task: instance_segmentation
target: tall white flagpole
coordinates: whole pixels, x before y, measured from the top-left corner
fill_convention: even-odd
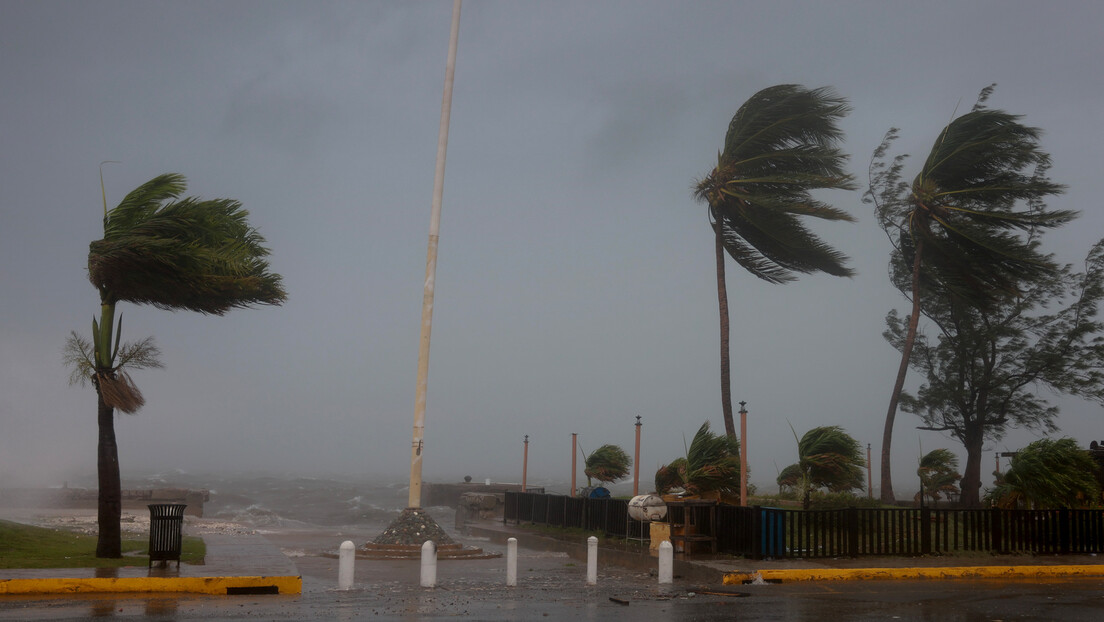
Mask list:
[[[459,26],[461,0],[454,0],[448,57],[447,62],[436,161],[436,168],[428,244],[426,274],[424,285],[421,332],[419,350],[409,489],[408,508],[421,508],[422,461],[424,450],[424,431],[429,355],[432,321],[435,275],[448,134]]]

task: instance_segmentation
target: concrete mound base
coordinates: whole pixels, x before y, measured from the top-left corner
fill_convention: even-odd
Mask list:
[[[423,508],[405,508],[381,535],[357,550],[357,558],[376,559],[420,559],[422,547],[426,541],[436,542],[438,559],[485,559],[501,557],[498,553],[488,554],[479,548],[462,546],[454,541]]]
[[[368,543],[356,552],[357,558],[366,559],[421,559],[422,545],[381,545],[373,543]],[[437,546],[437,556],[438,560],[457,559],[491,559],[501,557],[501,553],[488,553],[477,547],[465,547],[456,543]]]

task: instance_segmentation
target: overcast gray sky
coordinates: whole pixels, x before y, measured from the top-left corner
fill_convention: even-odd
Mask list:
[[[635,415],[643,417],[642,478],[648,488],[656,467],[677,457],[703,420],[721,432],[717,309],[712,235],[704,208],[690,198],[691,183],[711,170],[732,114],[753,92],[781,82],[835,87],[855,108],[844,122],[852,170],[864,183],[870,155],[891,125],[902,130],[897,149],[921,155],[956,111],[967,112],[981,88],[998,82],[991,104],[1044,129],[1054,179],[1070,187],[1051,207],[1083,211],[1080,221],[1048,236],[1046,247],[1074,263],[1104,234],[1101,45],[1104,5],[1098,2],[518,2],[469,0],[463,7],[443,207],[426,424],[425,478],[521,480],[522,436],[530,435],[530,481],[569,479],[571,432],[588,451],[608,442],[632,449]],[[0,486],[94,473],[96,436],[94,390],[68,386],[60,350],[70,329],[88,333],[99,300],[86,275],[87,244],[103,235],[98,163],[103,160],[109,205],[158,173],[186,174],[191,195],[240,199],[272,249],[272,267],[286,279],[287,305],[208,317],[123,304],[124,338],[156,337],[167,368],[135,374],[148,406],[117,421],[123,477],[149,469],[230,470],[407,477],[427,236],[451,2],[69,2],[0,0]],[[770,491],[777,471],[797,458],[793,435],[816,425],[839,424],[877,453],[898,355],[881,337],[886,311],[907,306],[887,279],[888,243],[857,191],[828,196],[858,223],[812,223],[823,238],[853,257],[854,279],[812,276],[785,286],[767,285],[729,264],[734,398],[748,402],[751,478]],[[916,431],[917,418],[901,413],[894,438],[896,491],[913,489],[918,451],[960,445],[937,434]],[[1062,399],[1061,431],[1084,442],[1103,436],[1099,405]],[[990,447],[1017,449],[1035,437],[1019,432]]]

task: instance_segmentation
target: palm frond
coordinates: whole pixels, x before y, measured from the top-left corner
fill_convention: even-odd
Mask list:
[[[740,465],[738,440],[721,434],[712,433],[708,420],[701,425],[689,447],[686,458],[686,471],[684,479],[684,489],[695,494],[716,491],[724,493],[738,493],[740,489]]]
[[[654,478],[655,489],[658,494],[666,494],[676,489],[683,488],[684,484],[686,469],[686,458],[678,458],[667,465],[661,466],[657,471]]]
[[[128,342],[123,344],[116,359],[116,369],[128,369],[132,370],[150,368],[163,368],[163,364],[160,359],[161,351],[154,341],[154,337],[147,337],[137,342]]]
[[[798,443],[799,460],[798,465],[810,486],[814,488],[824,487],[833,492],[841,492],[864,487],[862,468],[866,463],[859,443],[839,426],[822,426],[811,429],[802,436]]]
[[[620,447],[609,443],[598,448],[586,458],[584,473],[588,478],[592,478],[600,482],[614,482],[627,476],[632,463],[632,458]]]
[[[824,272],[838,276],[852,275],[845,264],[848,258],[824,243],[796,220],[800,215],[829,220],[854,220],[850,215],[810,196],[815,189],[855,189],[853,177],[843,169],[848,157],[837,147],[843,135],[837,122],[850,111],[845,100],[828,89],[806,89],[797,85],[780,85],[760,91],[743,104],[732,118],[716,168],[696,185],[695,197],[709,205],[711,217],[727,252],[736,262],[757,277],[775,284],[794,280],[796,273]]]
[[[1050,156],[1040,147],[1041,130],[1023,124],[1021,117],[983,105],[994,89],[992,85],[983,89],[972,111],[953,120],[940,132],[912,184],[903,182],[904,155],[887,162],[889,148],[898,131],[890,130],[870,161],[870,185],[865,199],[875,204],[879,223],[895,243],[900,262],[911,267],[916,248],[922,248],[921,289],[942,286],[965,303],[982,307],[1005,295],[1019,295],[1022,282],[1053,276],[1059,266],[1037,247],[1040,232],[1066,224],[1078,216],[1074,210],[1047,210],[1043,199],[1062,193],[1065,187],[1049,179]]]
[[[780,494],[788,490],[792,490],[796,491],[800,488],[802,477],[802,471],[799,465],[795,463],[787,466],[781,471],[776,480],[779,487]]]
[[[986,496],[1000,507],[1015,507],[1020,503],[1027,503],[1037,508],[1083,507],[1100,504],[1100,487],[1093,475],[1095,464],[1088,451],[1080,448],[1074,440],[1069,438],[1055,439],[1044,438],[1029,445],[1014,455],[1010,468],[1002,476],[1000,484]]]
[[[63,362],[70,370],[69,385],[79,384],[84,387],[95,374],[95,354],[91,343],[75,331],[71,331],[70,335],[67,339],[63,351]]]
[[[661,493],[680,488],[688,493],[698,495],[705,493],[718,492],[726,494],[738,494],[740,490],[740,465],[738,440],[727,436],[713,433],[710,429],[710,425],[707,420],[699,428],[687,449],[685,457],[679,458],[658,470],[656,474],[656,489]]]
[[[107,371],[96,373],[95,380],[97,387],[106,405],[127,414],[132,414],[138,411],[145,403],[145,399],[127,372],[115,372]]]
[[[247,223],[248,212],[236,201],[225,199],[201,200],[191,197],[173,201],[184,189],[183,176],[163,174],[129,194],[120,205],[109,212],[104,238],[91,244],[88,263],[90,280],[111,302],[125,301],[173,310],[182,309],[218,315],[233,309],[261,304],[278,305],[286,299],[280,276],[270,272],[263,237]]]

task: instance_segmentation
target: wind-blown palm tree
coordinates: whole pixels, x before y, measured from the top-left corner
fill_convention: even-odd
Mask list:
[[[962,477],[958,470],[958,459],[953,453],[946,449],[936,449],[924,455],[921,459],[917,472],[922,485],[922,490],[917,493],[917,499],[921,500],[922,496],[930,498],[933,504],[937,504],[942,495],[948,498],[959,495],[960,491],[956,484]]]
[[[898,131],[892,128],[873,155],[869,172],[870,186],[863,199],[875,205],[877,219],[895,247],[891,264],[894,281],[911,300],[912,308],[900,364],[885,420],[881,459],[881,500],[887,504],[895,501],[890,470],[892,430],[915,338],[925,289],[937,286],[951,290],[962,304],[984,305],[999,295],[1014,294],[1025,279],[1048,278],[1058,267],[1037,247],[1040,230],[1060,226],[1076,216],[1076,211],[1047,211],[1041,200],[1064,189],[1047,178],[1050,158],[1038,145],[1040,130],[1020,124],[1020,117],[984,106],[995,85],[983,89],[972,111],[952,121],[941,131],[922,167],[910,185],[901,178],[906,156],[900,155],[887,164],[886,155]]]
[[[72,368],[71,382],[94,384],[98,398],[98,557],[120,557],[121,488],[117,446],[114,428],[114,410],[135,413],[145,402],[129,375],[128,370],[160,366],[157,349],[150,337],[132,344],[120,344],[121,322],[115,323],[115,308],[119,302],[147,304],[166,310],[188,310],[219,316],[232,309],[260,304],[279,305],[286,299],[279,274],[270,273],[264,238],[247,224],[248,212],[236,201],[225,199],[203,200],[191,197],[176,200],[185,191],[185,179],[179,174],[162,174],[132,191],[109,212],[104,198],[104,238],[91,243],[88,261],[89,279],[99,292],[101,305],[100,320],[94,318],[91,342],[73,332],[66,344],[65,360]]]
[[[678,458],[657,471],[655,479],[657,492],[664,494],[675,488],[680,488],[691,495],[701,495],[709,493],[719,493],[726,496],[738,496],[740,491],[740,470],[741,466],[738,439],[725,435],[714,434],[710,429],[710,425],[707,420],[700,427],[686,451],[686,456]]]
[[[779,488],[779,494],[783,495],[791,491],[795,493],[802,492],[803,474],[799,465],[795,463],[788,466],[781,470],[776,478],[776,482]]]
[[[694,197],[707,205],[710,222],[714,231],[720,324],[722,409],[727,436],[736,437],[732,411],[729,356],[729,325],[724,252],[753,275],[774,284],[796,280],[796,274],[822,272],[837,276],[853,275],[845,265],[847,258],[820,240],[802,224],[800,217],[808,216],[829,220],[853,221],[852,216],[812,197],[811,192],[817,189],[856,189],[851,176],[843,170],[847,157],[837,146],[843,135],[836,123],[850,111],[846,101],[827,88],[807,89],[798,85],[779,85],[759,91],[743,104],[732,118],[715,168],[695,185]]]
[[[866,464],[860,444],[839,426],[823,426],[811,429],[798,440],[799,462],[783,469],[777,481],[780,487],[796,488],[802,492],[803,508],[808,510],[812,491],[824,488],[831,492],[845,492],[865,487],[863,469]]]
[[[998,486],[986,495],[987,500],[999,507],[1009,509],[1026,506],[1036,509],[1093,507],[1101,503],[1100,488],[1092,471],[1094,462],[1089,452],[1079,447],[1074,439],[1066,438],[1053,440],[1044,438],[1030,444],[1013,456],[1010,468],[999,477]]]
[[[627,476],[632,465],[632,459],[621,447],[611,444],[607,444],[598,448],[593,452],[585,457],[585,465],[584,474],[587,478],[589,488],[593,479],[601,483],[610,483],[620,480]]]

